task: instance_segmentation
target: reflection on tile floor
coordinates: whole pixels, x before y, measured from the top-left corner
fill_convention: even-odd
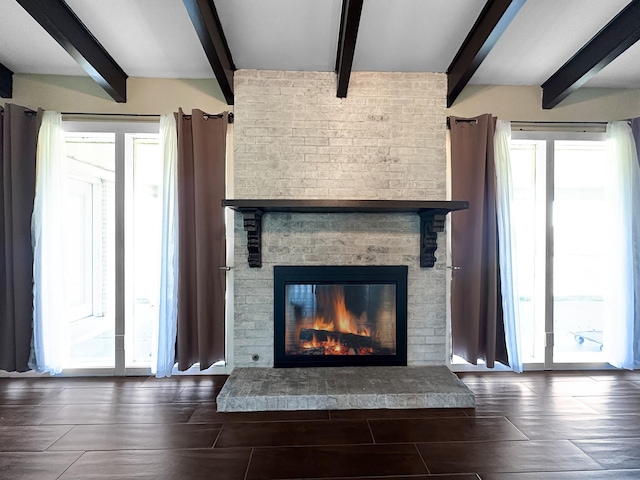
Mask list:
[[[227,380],[226,376],[199,376],[158,379],[145,377],[129,378],[24,378],[0,379],[0,478],[45,480],[94,479],[157,479],[276,480],[293,479],[427,480],[640,480],[640,396],[634,394],[640,382],[640,372],[601,372],[562,372],[459,374],[461,380],[477,391],[478,408],[314,410],[224,413],[218,410],[214,397]]]

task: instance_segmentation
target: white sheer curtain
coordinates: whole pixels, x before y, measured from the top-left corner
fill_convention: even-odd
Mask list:
[[[513,194],[509,144],[511,133],[510,121],[497,120],[494,138],[494,148],[497,192],[496,205],[497,215],[500,275],[505,338],[509,363],[513,371],[520,373],[523,369],[520,345],[519,322],[519,298],[517,284],[515,247],[514,243],[515,237],[511,220],[511,206]]]
[[[62,366],[64,335],[64,291],[60,273],[65,270],[62,257],[63,247],[63,236],[62,229],[64,212],[63,207],[65,175],[64,171],[64,136],[61,127],[61,113],[46,111],[44,114],[38,137],[36,161],[36,190],[32,220],[32,239],[34,254],[33,276],[34,280],[33,290],[34,296],[33,311],[34,317],[32,351],[29,366],[39,373],[56,374],[62,372]]]
[[[163,173],[163,189],[162,196],[163,208],[162,231],[160,291],[159,300],[158,345],[155,372],[157,377],[171,376],[175,361],[175,348],[177,328],[178,252],[177,179],[177,132],[174,114],[166,114],[161,116],[160,123],[160,143],[164,162]]]
[[[640,266],[637,261],[639,252],[633,250],[638,248],[638,240],[637,222],[634,243],[634,222],[633,211],[638,212],[640,207],[640,168],[637,157],[636,148],[631,129],[626,122],[615,122],[607,124],[607,141],[609,161],[606,195],[609,211],[606,229],[603,234],[607,236],[606,244],[607,256],[607,272],[604,302],[604,318],[603,349],[605,357],[610,364],[619,368],[633,369],[637,364],[639,353],[633,350],[639,333],[635,327],[635,318],[634,291],[636,283],[640,281]]]

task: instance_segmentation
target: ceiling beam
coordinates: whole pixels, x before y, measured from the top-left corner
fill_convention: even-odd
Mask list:
[[[0,97],[5,98],[12,98],[13,76],[13,72],[2,64],[0,64]]]
[[[634,0],[629,4],[592,38],[542,85],[543,95],[542,105],[543,109],[551,109],[584,84],[617,57],[640,39],[640,0]]]
[[[185,6],[214,73],[228,105],[234,105],[233,77],[236,69],[216,10],[212,0],[182,0]]]
[[[343,0],[342,7],[342,12],[340,25],[336,63],[337,83],[337,97],[342,98],[346,98],[353,60],[357,37],[360,20],[363,4],[363,0]]]
[[[474,74],[518,12],[526,0],[487,0],[486,4],[447,70],[448,89],[447,94],[447,106],[450,108]]]
[[[63,0],[16,0],[80,65],[116,102],[126,103],[126,74]]]

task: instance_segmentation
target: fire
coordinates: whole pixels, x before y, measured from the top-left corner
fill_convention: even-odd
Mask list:
[[[320,296],[319,301],[325,308],[331,312],[331,318],[328,320],[322,317],[316,317],[313,322],[313,329],[333,332],[348,333],[364,336],[371,336],[371,332],[364,324],[367,320],[367,315],[364,311],[359,318],[347,309],[343,286],[336,286]]]
[[[314,332],[311,339],[307,338],[299,344],[303,350],[314,350],[313,354],[336,355],[366,355],[374,353],[374,349],[368,346],[360,346],[358,342],[354,343],[353,336],[364,337],[371,337],[371,330],[366,326],[367,320],[367,315],[366,311],[359,316],[347,309],[343,286],[336,285],[332,288],[323,289],[317,293],[319,312],[313,319],[308,318],[303,321]],[[319,332],[332,332],[325,335]]]
[[[323,318],[320,318],[316,317],[312,327],[314,330],[335,331],[335,327],[334,322],[325,322]]]

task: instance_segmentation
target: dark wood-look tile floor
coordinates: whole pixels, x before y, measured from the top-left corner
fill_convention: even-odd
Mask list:
[[[22,378],[0,379],[0,480],[147,479],[283,480],[287,479],[438,480],[640,480],[640,372],[608,371],[603,372],[474,373],[458,374],[476,394],[477,409],[368,410],[217,413],[215,397],[227,378],[223,376],[197,376],[160,379],[143,377],[125,378]]]

